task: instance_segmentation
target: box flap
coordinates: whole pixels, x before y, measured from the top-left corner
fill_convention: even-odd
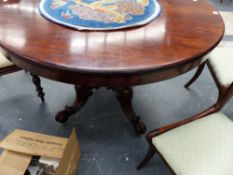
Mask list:
[[[77,138],[75,129],[73,129],[70,137],[69,138],[68,142],[64,151],[64,153],[59,165],[58,169],[56,171],[56,175],[74,175],[75,173],[75,171],[79,163],[80,157],[80,149],[79,144]]]
[[[0,175],[24,175],[25,172],[31,160],[32,156],[30,155],[24,154],[6,150],[6,151],[3,152],[0,158]]]
[[[62,158],[63,153],[67,143],[68,139],[64,138],[46,135],[38,133],[25,131],[21,130],[15,130],[4,139],[0,142],[0,147],[1,147],[7,150],[15,151],[20,153],[24,153],[37,156],[42,156],[56,158]]]

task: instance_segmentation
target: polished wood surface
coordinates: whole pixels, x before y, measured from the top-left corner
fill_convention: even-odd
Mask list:
[[[162,11],[159,17],[149,24],[145,26],[133,29],[115,31],[95,32],[79,31],[67,28],[53,23],[43,18],[38,12],[37,8],[39,0],[9,0],[5,2],[1,0],[0,7],[0,44],[10,56],[12,61],[17,65],[34,73],[52,79],[69,83],[92,86],[129,86],[153,82],[173,77],[181,74],[197,66],[203,61],[199,58],[211,50],[218,44],[222,37],[224,32],[224,24],[221,17],[214,7],[205,0],[191,1],[193,0],[173,0],[159,1],[162,6]]]

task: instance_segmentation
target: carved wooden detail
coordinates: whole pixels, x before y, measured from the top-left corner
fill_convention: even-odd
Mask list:
[[[137,135],[144,134],[146,130],[145,124],[140,121],[140,117],[135,113],[132,106],[132,102],[133,92],[131,88],[129,87],[120,87],[116,88],[108,88],[115,91],[117,95],[117,98],[121,106],[121,107],[125,114],[127,118],[131,123]],[[55,117],[56,121],[63,123],[67,121],[69,117],[77,112],[84,106],[88,99],[92,94],[93,88],[98,89],[98,87],[92,87],[75,85],[76,97],[76,98],[74,102],[71,106],[66,106],[64,110],[58,112]]]
[[[43,91],[43,88],[41,86],[41,81],[39,77],[38,76],[38,75],[31,73],[29,74],[32,76],[32,80],[33,82],[36,87],[36,89],[38,97],[40,97],[42,102],[46,101],[45,100],[44,98],[45,94]]]
[[[66,122],[71,115],[79,111],[86,103],[88,99],[92,94],[92,88],[90,87],[75,85],[76,98],[74,102],[71,106],[65,106],[65,109],[61,111],[58,112],[55,117],[56,121],[63,123]]]

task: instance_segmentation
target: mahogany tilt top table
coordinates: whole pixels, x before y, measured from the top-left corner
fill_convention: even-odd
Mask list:
[[[124,112],[138,134],[143,134],[146,130],[144,125],[138,116],[134,113],[131,102],[133,93],[130,87],[136,85],[150,83],[174,77],[186,72],[199,65],[203,61],[202,57],[214,48],[220,41],[224,33],[224,24],[221,17],[213,5],[206,0],[175,0],[157,1],[162,5],[162,10],[160,16],[147,25],[141,27],[125,30],[97,32],[80,31],[64,27],[49,21],[42,17],[38,12],[38,6],[39,0],[0,0],[0,45],[16,65],[33,73],[58,81],[74,84],[77,96],[73,105],[60,112],[56,116],[56,120],[60,122],[65,122],[69,116],[77,111],[84,105],[88,98],[92,93],[92,88],[107,87],[117,92],[118,99]]]

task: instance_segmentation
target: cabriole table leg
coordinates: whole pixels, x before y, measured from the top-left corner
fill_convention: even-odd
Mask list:
[[[121,106],[121,107],[125,114],[127,118],[131,123],[133,126],[136,133],[136,134],[140,135],[145,133],[146,132],[146,128],[144,124],[140,120],[140,116],[137,116],[133,109],[132,104],[133,91],[132,88],[128,87],[122,87],[114,89],[116,91],[118,100]]]
[[[63,110],[58,112],[55,117],[56,121],[62,123],[66,122],[71,115],[79,111],[86,103],[88,99],[92,94],[92,88],[90,87],[75,85],[76,97],[75,102],[70,106],[65,106],[65,109]]]
[[[129,87],[118,87],[116,88],[108,88],[113,90],[117,93],[117,97],[122,109],[124,112],[127,118],[131,123],[136,133],[136,134],[140,135],[145,133],[146,132],[146,128],[144,124],[140,121],[140,117],[136,115],[133,109],[132,104],[133,90]],[[76,99],[74,103],[70,106],[66,106],[64,110],[58,112],[55,117],[56,121],[63,123],[66,122],[71,115],[77,112],[84,106],[88,99],[92,94],[92,91],[93,87],[84,86],[80,86],[76,85],[75,87],[76,93]]]

